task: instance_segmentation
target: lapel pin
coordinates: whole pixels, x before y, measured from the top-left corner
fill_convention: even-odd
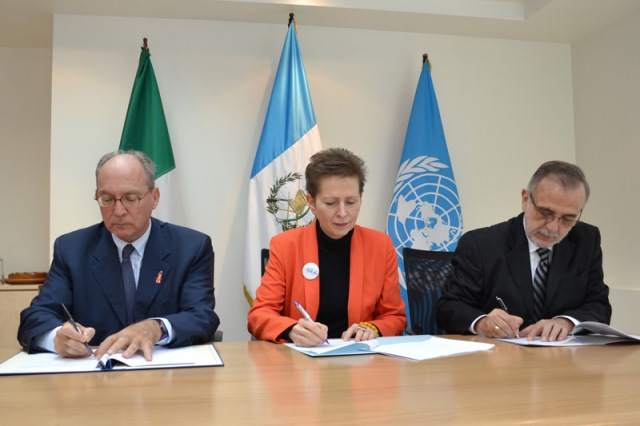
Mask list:
[[[156,278],[155,283],[157,284],[161,284],[162,280],[163,271],[159,271]]]

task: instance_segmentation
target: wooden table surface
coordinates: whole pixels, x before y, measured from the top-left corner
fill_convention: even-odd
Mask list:
[[[379,355],[312,358],[280,345],[256,341],[215,343],[225,367],[40,375],[0,376],[0,425],[56,424],[65,425],[134,424],[297,425],[336,424],[352,425],[451,424],[520,424],[537,425],[560,424],[640,424],[640,345],[624,344],[603,347],[543,348],[523,347],[500,342],[490,351],[417,362]],[[5,360],[16,351],[5,349],[0,355]],[[476,337],[465,337],[470,340],[489,341]]]

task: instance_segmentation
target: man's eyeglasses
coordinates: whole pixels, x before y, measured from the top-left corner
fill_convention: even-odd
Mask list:
[[[538,207],[535,202],[534,198],[531,192],[529,192],[529,197],[537,215],[545,221],[545,223],[550,223],[557,219],[560,225],[566,227],[570,227],[576,224],[579,220],[582,213],[581,209],[577,216],[578,217],[568,216],[555,216],[552,211],[545,208]]]
[[[109,195],[102,195],[94,199],[98,202],[100,207],[108,208],[114,206],[117,201],[120,201],[124,207],[137,207],[142,199],[146,197],[151,191],[151,189],[141,196],[134,194],[128,194],[120,198],[116,198]]]

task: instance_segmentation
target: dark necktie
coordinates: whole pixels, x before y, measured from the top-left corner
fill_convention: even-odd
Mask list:
[[[127,325],[133,324],[134,319],[136,296],[136,287],[135,278],[131,261],[130,256],[134,249],[133,245],[129,244],[124,247],[122,254],[121,272],[122,274],[127,311]]]
[[[541,249],[536,250],[540,257],[540,261],[536,269],[533,281],[534,309],[536,323],[541,319],[546,298],[546,286],[549,269],[549,260],[550,250],[541,248]]]

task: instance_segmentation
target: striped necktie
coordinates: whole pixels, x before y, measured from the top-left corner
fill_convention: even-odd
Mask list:
[[[134,323],[135,317],[136,287],[135,278],[131,261],[130,256],[134,249],[133,245],[129,244],[124,247],[122,254],[121,272],[122,274],[127,311],[127,325]]]
[[[536,322],[542,319],[542,315],[546,298],[546,286],[549,269],[549,260],[550,250],[542,248],[537,250],[540,257],[540,261],[536,269],[533,281],[534,309],[535,318],[534,319]]]

